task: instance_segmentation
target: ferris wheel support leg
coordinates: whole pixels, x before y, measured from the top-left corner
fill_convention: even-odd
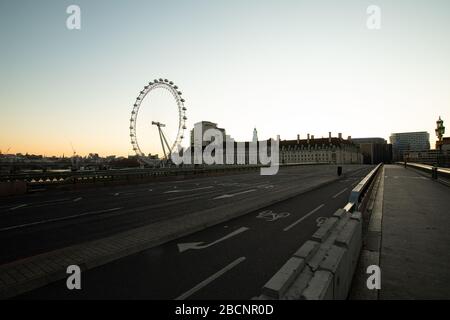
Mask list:
[[[164,158],[167,158],[164,144],[163,139],[163,135],[161,129],[158,127],[159,134],[162,147],[163,148]]]
[[[168,150],[168,154],[166,158],[168,159],[170,158],[171,150],[169,145],[164,134],[162,130],[161,129],[161,133],[163,138]]]

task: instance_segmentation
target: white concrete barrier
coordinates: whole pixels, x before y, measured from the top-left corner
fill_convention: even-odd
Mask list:
[[[353,276],[357,263],[362,244],[362,225],[361,212],[350,213],[340,209],[319,228],[315,234],[298,249],[288,261],[264,286],[261,295],[256,299],[305,299],[309,300],[324,299],[346,299],[349,293]]]
[[[344,209],[338,209],[332,217],[328,218],[312,236],[310,240],[306,241],[293,255],[293,256],[265,285],[260,296],[254,299],[347,299],[350,290],[354,272],[355,272],[362,246],[362,213],[352,211],[358,209],[359,204],[366,201],[376,177],[382,165],[381,163],[375,168],[353,189],[348,203]]]

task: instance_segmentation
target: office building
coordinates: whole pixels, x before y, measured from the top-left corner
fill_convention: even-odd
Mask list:
[[[390,143],[392,144],[393,156],[393,161],[403,161],[403,156],[406,151],[425,151],[430,150],[430,137],[428,132],[421,131],[423,132],[413,132],[395,133],[391,134],[390,139]]]

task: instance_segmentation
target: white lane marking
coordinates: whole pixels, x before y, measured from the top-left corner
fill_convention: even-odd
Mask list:
[[[180,253],[190,249],[195,249],[195,250],[207,248],[221,242],[239,234],[248,230],[250,229],[246,227],[242,227],[221,238],[209,244],[205,245],[200,245],[204,242],[181,243],[178,244],[178,248]]]
[[[211,191],[204,192],[200,194],[197,193],[180,196],[166,199],[169,201],[185,199],[197,199],[204,198],[205,194],[206,196],[212,193],[216,193],[218,191],[213,190]]]
[[[322,204],[316,208],[308,213],[304,216],[293,223],[287,227],[283,229],[283,231],[287,231],[305,219],[319,210],[325,205],[323,204]]]
[[[75,199],[74,198],[73,202],[77,202],[83,199],[82,197],[79,197]]]
[[[51,204],[53,203],[60,202],[70,200],[70,198],[59,198],[61,199],[49,200],[45,201],[36,203],[34,204],[31,205]]]
[[[348,189],[346,188],[343,189],[343,190],[336,194],[331,198],[335,198],[334,199],[336,198],[342,194]]]
[[[232,194],[226,194],[213,198],[214,199],[218,199],[229,198],[234,197],[234,196],[243,194],[256,191],[256,189],[251,189],[249,190],[248,190]]]
[[[212,282],[227,272],[235,267],[246,259],[246,257],[240,257],[208,278],[204,280],[191,289],[187,291],[175,299],[176,300],[184,300]]]
[[[149,192],[153,191],[153,189],[148,189]]]
[[[118,196],[120,194],[118,192],[113,194],[114,196]]]
[[[27,204],[22,204],[17,206],[16,206],[9,209],[10,210],[14,210],[27,206]]]
[[[107,209],[103,210],[88,212],[80,214],[67,216],[65,217],[49,219],[34,222],[18,225],[8,227],[0,228],[0,232],[6,231],[23,228],[26,227],[48,223],[60,221],[67,220],[84,216],[100,214],[119,210],[124,208],[110,208],[112,209]]]
[[[9,209],[10,210],[15,210],[26,206],[29,207],[41,207],[53,204],[60,202],[67,201],[71,199],[69,198],[63,198],[61,199],[49,200],[45,201],[27,204],[23,204],[15,206]]]
[[[229,186],[238,186],[241,184],[234,182],[235,183],[231,182],[229,183],[218,183],[217,185],[226,187]]]
[[[170,190],[163,193],[172,193],[187,192],[200,190],[209,189],[213,188],[213,186],[209,186],[207,187],[203,187],[191,189],[184,189]]]
[[[270,189],[274,188],[274,185],[266,184],[257,186],[258,188],[263,189]]]
[[[125,196],[134,195],[138,193],[136,192],[125,192],[121,194]]]

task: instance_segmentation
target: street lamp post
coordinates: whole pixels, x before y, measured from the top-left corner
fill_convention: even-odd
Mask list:
[[[438,139],[439,150],[437,162],[439,163],[437,164],[439,167],[440,163],[439,159],[442,155],[442,140],[445,133],[445,126],[443,125],[443,121],[439,115],[439,119],[436,122],[437,126],[435,130],[436,135]]]

